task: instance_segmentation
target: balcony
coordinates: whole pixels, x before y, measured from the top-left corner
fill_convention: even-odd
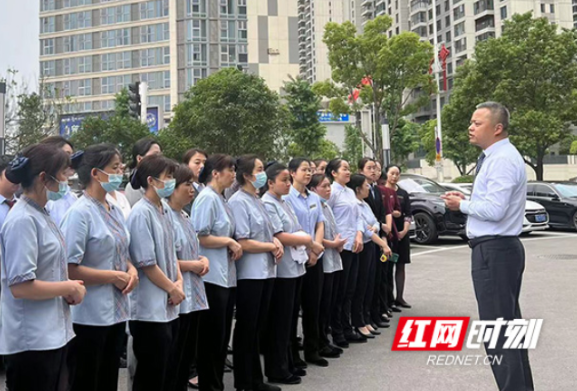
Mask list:
[[[477,20],[475,23],[475,30],[477,35],[480,34],[490,31],[495,31],[495,24],[494,17],[491,15],[481,19]]]
[[[474,3],[474,15],[479,17],[487,15],[493,15],[494,13],[494,5],[493,0],[481,0]]]
[[[413,0],[410,4],[410,12],[412,13],[417,12],[421,10],[427,10],[429,6],[428,1],[424,0]]]
[[[370,6],[374,5],[373,4],[373,0],[363,0],[361,3],[361,7]]]
[[[363,7],[361,14],[364,17],[368,16],[372,16],[373,12],[373,9],[372,2],[370,3],[367,4],[369,5]]]

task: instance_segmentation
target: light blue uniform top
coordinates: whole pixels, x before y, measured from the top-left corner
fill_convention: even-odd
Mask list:
[[[58,227],[59,227],[64,216],[70,208],[79,198],[69,189],[69,190],[60,200],[56,201],[48,201],[46,205],[46,209]]]
[[[2,195],[0,193],[0,228],[2,227],[10,209],[9,205],[6,202],[7,199]],[[17,200],[16,196],[15,198],[14,196],[13,201],[17,201]]]
[[[270,218],[273,228],[275,234],[282,232],[289,233],[294,233],[302,230],[297,218],[291,206],[286,201],[278,199],[267,192],[263,195],[262,199]],[[298,264],[293,258],[291,253],[290,246],[285,246],[283,258],[277,266],[277,278],[294,278],[302,276],[306,273],[306,268],[305,264]]]
[[[380,230],[380,225],[375,216],[372,210],[368,204],[364,201],[358,200],[358,203],[361,216],[363,220],[364,227],[363,234],[363,242],[366,243],[372,240],[372,235],[373,237],[374,232],[368,229],[368,226],[372,226],[378,230]]]
[[[61,224],[61,229],[65,238],[68,260],[68,264],[76,264],[99,270],[128,271],[127,262],[129,258],[129,234],[121,210],[110,204],[110,212],[98,201],[85,193],[67,212]],[[82,303],[72,307],[72,318],[74,323],[91,326],[109,326],[129,320],[129,298],[112,284],[96,285],[86,286],[87,293]]]
[[[199,237],[212,235],[218,237],[226,237],[233,238],[235,230],[235,220],[229,205],[222,195],[217,193],[212,187],[208,186],[197,196],[194,202],[191,215],[191,219]],[[227,247],[219,248],[207,248],[200,245],[199,253],[209,259],[210,265],[210,270],[203,278],[204,282],[214,284],[226,288],[236,287],[236,266],[230,255],[229,251]]]
[[[234,215],[236,225],[235,230],[235,236],[236,240],[249,239],[261,242],[273,242],[273,228],[270,219],[262,201],[255,196],[248,193],[241,188],[231,198],[229,202]],[[238,280],[247,279],[267,279],[276,277],[276,266],[272,252],[262,253],[249,253],[244,251],[242,256],[237,262],[237,276]]]
[[[316,194],[306,189],[307,196],[305,197],[297,190],[291,186],[289,194],[283,197],[292,207],[303,230],[314,239],[315,237],[316,225],[321,222],[324,222],[324,216],[321,210],[321,204],[320,197]]]
[[[67,344],[74,336],[69,306],[63,297],[41,300],[17,299],[11,294],[10,286],[36,279],[47,282],[68,281],[65,242],[61,233],[46,211],[29,198],[22,196],[7,217],[0,234],[2,255],[0,346],[0,354],[6,355],[29,351],[43,351],[59,349]]]
[[[343,270],[342,261],[340,254],[336,248],[325,248],[323,259],[323,269],[324,273],[331,273]],[[328,203],[321,199],[322,205],[322,209],[325,219],[325,224],[324,239],[333,241],[338,233],[334,215]]]
[[[179,260],[186,261],[199,260],[199,242],[192,222],[185,212],[179,212],[171,209],[175,226],[177,245],[177,256]],[[208,309],[208,304],[203,279],[198,275],[190,271],[188,272],[182,272],[183,280],[183,289],[186,296],[185,300],[180,305],[180,314],[185,314],[196,311]]]
[[[177,318],[179,313],[179,307],[169,304],[169,294],[157,286],[147,277],[142,268],[156,264],[170,281],[176,282],[178,276],[177,272],[178,268],[175,243],[174,222],[168,205],[162,200],[162,212],[148,198],[144,197],[134,205],[127,223],[131,238],[130,249],[131,260],[137,269],[140,281],[136,288],[130,294],[131,320],[167,323]]]
[[[361,218],[356,196],[353,190],[338,183],[334,182],[331,186],[331,196],[327,203],[331,207],[334,214],[338,232],[343,238],[347,240],[344,247],[345,250],[352,251],[355,238],[358,231],[364,232],[365,230],[363,219]]]

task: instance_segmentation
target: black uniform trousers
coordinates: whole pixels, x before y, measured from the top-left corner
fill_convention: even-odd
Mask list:
[[[330,273],[325,273],[323,277],[323,290],[321,300],[319,323],[319,334],[320,332],[319,346],[320,350],[330,345],[329,334],[331,323],[331,315],[333,312],[336,304],[339,284],[342,272],[342,270]]]
[[[277,278],[274,284],[266,328],[264,331],[264,341],[265,339],[264,353],[265,373],[267,377],[277,379],[284,379],[292,375],[290,364],[292,359],[291,332],[294,315],[295,310],[298,318],[298,308],[294,308],[297,282],[298,278]]]
[[[323,268],[323,260],[321,256],[313,267],[307,267],[307,271],[304,276],[302,292],[302,304],[303,314],[302,318],[303,332],[303,347],[305,358],[318,358],[320,349],[319,344],[320,336],[319,323],[321,299],[324,273]]]
[[[294,362],[301,359],[299,351],[300,350],[298,338],[297,336],[298,332],[298,328],[299,314],[301,307],[302,292],[302,288],[304,280],[304,275],[296,279],[294,308],[292,320],[291,325],[291,334],[290,339],[291,343],[291,355],[289,361],[289,367],[292,373],[295,369]]]
[[[358,269],[358,255],[344,249],[341,254],[343,269],[339,283],[337,295],[337,300],[332,317],[331,321],[333,340],[335,341],[344,338],[345,334],[352,334],[352,327],[350,322],[351,308],[351,301],[355,291]]]
[[[254,279],[248,279],[238,280],[237,287],[236,321],[233,339],[234,381],[236,389],[253,389],[264,383],[260,359],[260,348],[259,337],[267,318],[275,280],[275,278],[258,280]]]
[[[368,300],[370,296],[372,300],[372,291],[374,288],[374,246],[373,242],[368,242],[364,244],[363,251],[359,254],[358,261],[358,270],[356,288],[352,300],[352,307],[351,314],[353,326],[357,328],[363,327],[371,322],[371,318],[365,319],[366,312],[370,312],[370,308]]]
[[[164,323],[159,322],[137,321],[129,321],[130,332],[133,337],[133,346],[134,354],[137,360],[137,364],[133,382],[133,387],[132,391],[170,391],[172,377],[176,375],[173,358],[176,351],[176,346],[178,338],[179,324],[179,319]]]
[[[175,354],[173,356],[173,363],[177,375],[168,380],[172,382],[172,390],[179,391],[186,391],[188,388],[188,384],[191,367],[197,356],[199,320],[203,311],[196,311],[179,315],[179,328]]]
[[[525,264],[525,255],[524,248],[518,237],[482,237],[471,240],[472,251],[472,278],[479,311],[479,319],[484,320],[495,320],[499,318],[510,320],[522,318],[519,302],[519,298]],[[505,341],[504,330],[502,330],[495,349],[486,348],[487,355],[502,356],[502,363],[491,366],[500,391],[519,391],[534,390],[532,376],[527,349],[502,349]]]
[[[68,372],[66,362],[68,348],[66,346],[58,349],[46,351],[28,351],[4,356],[4,360],[6,369],[6,381],[7,389],[11,391],[66,391],[68,386]]]
[[[197,368],[199,377],[199,389],[202,391],[220,391],[224,390],[223,378],[224,374],[224,369],[231,333],[233,316],[236,297],[236,288],[228,288],[206,282],[204,283],[209,309],[202,312],[199,324],[199,332]]]
[[[118,382],[120,359],[124,345],[124,341],[126,333],[126,321],[110,326],[89,326],[77,324],[72,325],[76,336],[69,344],[69,351],[67,360],[69,372],[70,391],[116,391],[118,387]]]

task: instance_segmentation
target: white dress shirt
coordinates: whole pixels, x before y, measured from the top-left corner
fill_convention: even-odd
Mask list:
[[[526,198],[526,186],[527,182],[524,159],[507,138],[494,144],[485,150],[485,158],[481,168],[475,179],[473,192],[470,199],[461,201],[460,210],[468,215],[467,226],[467,235],[470,239],[488,235],[509,236],[518,236],[522,230]]]

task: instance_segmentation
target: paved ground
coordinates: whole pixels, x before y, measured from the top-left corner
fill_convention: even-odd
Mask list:
[[[576,334],[577,314],[575,300],[577,296],[577,235],[573,233],[557,232],[547,232],[533,235],[523,239],[527,255],[527,262],[521,299],[524,318],[541,318],[545,320],[537,348],[530,354],[536,389],[544,391],[577,391],[577,341]],[[419,391],[439,390],[448,391],[479,390],[496,390],[490,367],[481,366],[426,366],[429,352],[392,352],[391,347],[398,317],[395,317],[392,327],[382,335],[365,344],[353,346],[339,360],[332,360],[329,368],[309,368],[308,375],[300,386],[284,386],[283,390],[348,391],[398,390]],[[470,316],[477,319],[477,310],[470,274],[470,250],[460,239],[442,239],[436,246],[414,246],[413,251],[413,263],[407,267],[407,291],[406,298],[414,307],[405,311],[400,315],[423,316]],[[227,374],[225,379],[227,390],[233,390],[232,375]],[[125,374],[123,370],[119,390],[126,391]],[[482,351],[474,351],[469,354],[482,354]]]

